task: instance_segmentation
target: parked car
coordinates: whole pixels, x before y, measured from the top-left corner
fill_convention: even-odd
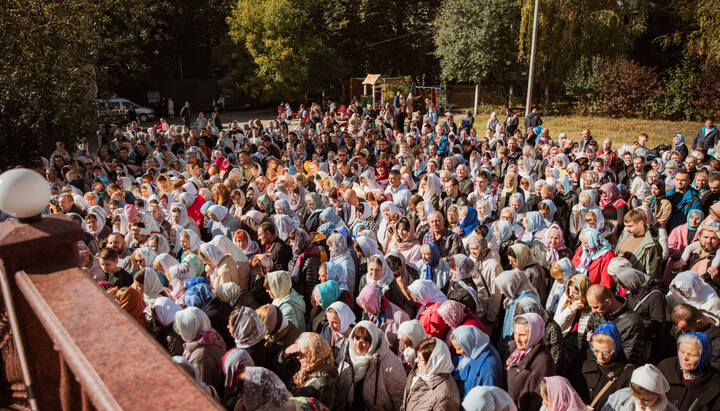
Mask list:
[[[103,122],[120,122],[127,121],[127,113],[130,108],[134,108],[140,122],[144,122],[156,118],[154,110],[146,107],[143,107],[129,100],[121,98],[113,98],[109,99],[97,99],[99,119]]]

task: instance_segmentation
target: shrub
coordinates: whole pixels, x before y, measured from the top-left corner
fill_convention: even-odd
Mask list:
[[[662,92],[662,84],[657,73],[651,68],[643,66],[633,61],[622,58],[612,59],[605,59],[599,73],[596,95],[598,102],[596,110],[598,114],[607,115],[615,117],[648,117]]]

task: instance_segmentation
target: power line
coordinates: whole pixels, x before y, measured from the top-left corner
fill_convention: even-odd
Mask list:
[[[401,39],[407,37],[422,33],[427,32],[432,30],[432,28],[428,28],[428,29],[423,30],[403,35],[394,38],[388,39],[367,45],[353,49],[349,50],[350,51],[355,51],[373,47],[377,45],[378,45],[390,42]]]

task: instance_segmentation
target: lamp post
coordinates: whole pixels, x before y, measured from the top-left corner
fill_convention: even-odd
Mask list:
[[[526,108],[525,117],[529,114],[531,109],[533,88],[534,76],[535,54],[536,47],[537,31],[539,8],[539,0],[535,0],[532,38],[530,64],[528,78],[528,87],[526,104]]]

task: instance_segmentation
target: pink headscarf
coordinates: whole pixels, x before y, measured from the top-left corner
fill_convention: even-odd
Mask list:
[[[545,381],[547,386],[548,401],[553,405],[553,409],[572,411],[585,411],[586,409],[585,405],[582,400],[566,378],[561,376],[555,376],[551,377],[545,377]]]
[[[368,284],[361,291],[356,299],[357,302],[363,304],[373,311],[377,313],[380,307],[379,290],[378,286],[375,284]]]
[[[455,329],[462,324],[465,316],[465,307],[462,303],[452,300],[448,300],[443,302],[438,309],[438,313],[445,322],[450,326],[451,330]]]
[[[542,241],[547,246],[550,232],[554,230],[559,232],[560,236],[560,242],[556,248],[547,247],[546,256],[547,261],[549,262],[551,266],[560,259],[559,253],[557,252],[567,248],[564,241],[563,232],[561,228],[558,224],[552,224],[545,232]]]
[[[545,322],[539,314],[533,313],[527,313],[516,317],[521,317],[527,320],[528,324],[528,339],[525,350],[515,349],[506,362],[506,369],[509,369],[512,365],[516,364],[535,347],[534,346],[542,340],[545,330]]]

